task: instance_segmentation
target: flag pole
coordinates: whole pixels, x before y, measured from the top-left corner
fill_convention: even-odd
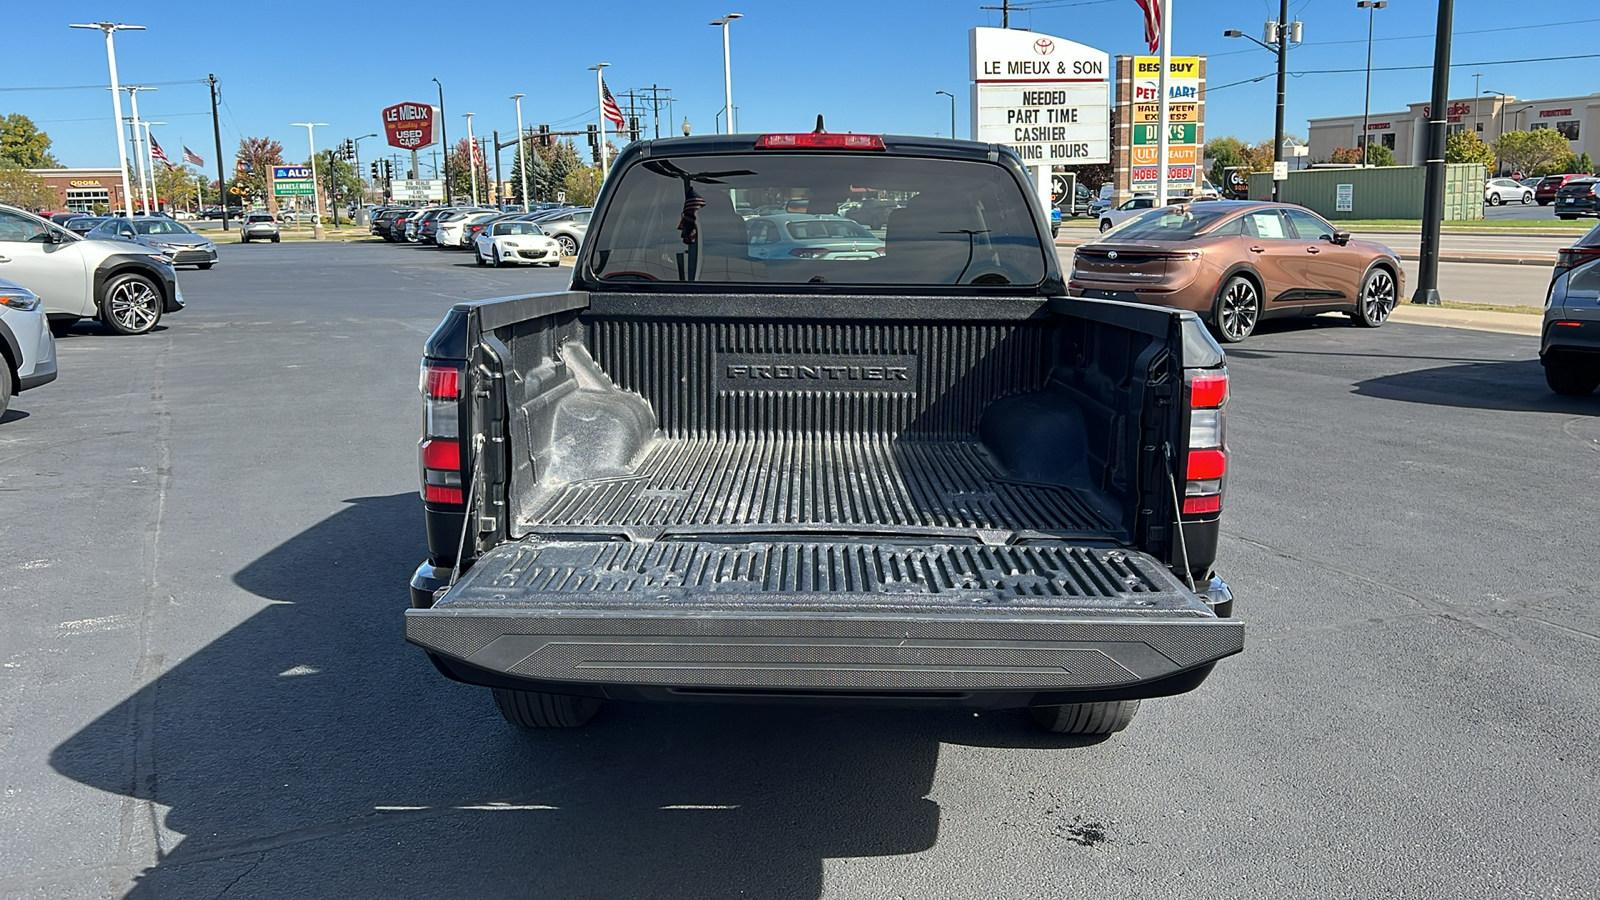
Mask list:
[[[597,74],[597,100],[599,152],[603,180],[608,171],[608,162],[606,150],[606,124],[603,77],[603,68],[609,65],[609,63],[601,63],[593,67]]]
[[[1169,183],[1170,104],[1168,80],[1171,63],[1170,37],[1171,33],[1171,0],[1160,0],[1159,44],[1159,59],[1160,71],[1158,80],[1159,102],[1158,125],[1158,171],[1156,201],[1157,208],[1165,207],[1168,199]]]

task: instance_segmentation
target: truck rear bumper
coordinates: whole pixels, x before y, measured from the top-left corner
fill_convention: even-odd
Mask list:
[[[1127,551],[1060,547],[893,546],[846,544],[714,544],[524,543],[492,550],[432,607],[406,611],[406,639],[427,650],[443,672],[468,683],[624,698],[701,700],[796,696],[960,701],[982,706],[1111,699],[1177,694],[1197,686],[1216,661],[1243,650],[1243,623],[1217,616],[1154,560]]]

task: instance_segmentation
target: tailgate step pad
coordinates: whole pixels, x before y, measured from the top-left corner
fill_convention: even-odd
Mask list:
[[[957,544],[893,545],[859,542],[652,543],[528,541],[494,548],[431,608],[406,612],[407,639],[435,653],[494,674],[537,682],[763,690],[1092,690],[1151,681],[1214,662],[1243,648],[1243,623],[1218,618],[1160,564],[1139,552],[1048,544],[995,547]]]

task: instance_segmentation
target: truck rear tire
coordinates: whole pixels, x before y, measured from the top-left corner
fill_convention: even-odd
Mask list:
[[[600,699],[510,689],[492,688],[495,704],[508,723],[524,728],[561,728],[583,726],[595,715],[602,703]]]
[[[1029,708],[1029,712],[1037,723],[1049,731],[1062,734],[1089,735],[1107,735],[1121,731],[1129,725],[1138,711],[1141,700],[1127,700],[1056,706],[1037,706]]]

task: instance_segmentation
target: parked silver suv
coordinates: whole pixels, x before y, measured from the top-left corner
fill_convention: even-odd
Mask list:
[[[39,298],[28,289],[0,278],[0,419],[4,416],[13,395],[48,383],[56,379],[57,367],[54,341]]]
[[[275,243],[280,242],[280,233],[278,224],[270,213],[264,212],[249,212],[246,216],[241,227],[240,243],[248,243],[252,240],[269,240]]]

